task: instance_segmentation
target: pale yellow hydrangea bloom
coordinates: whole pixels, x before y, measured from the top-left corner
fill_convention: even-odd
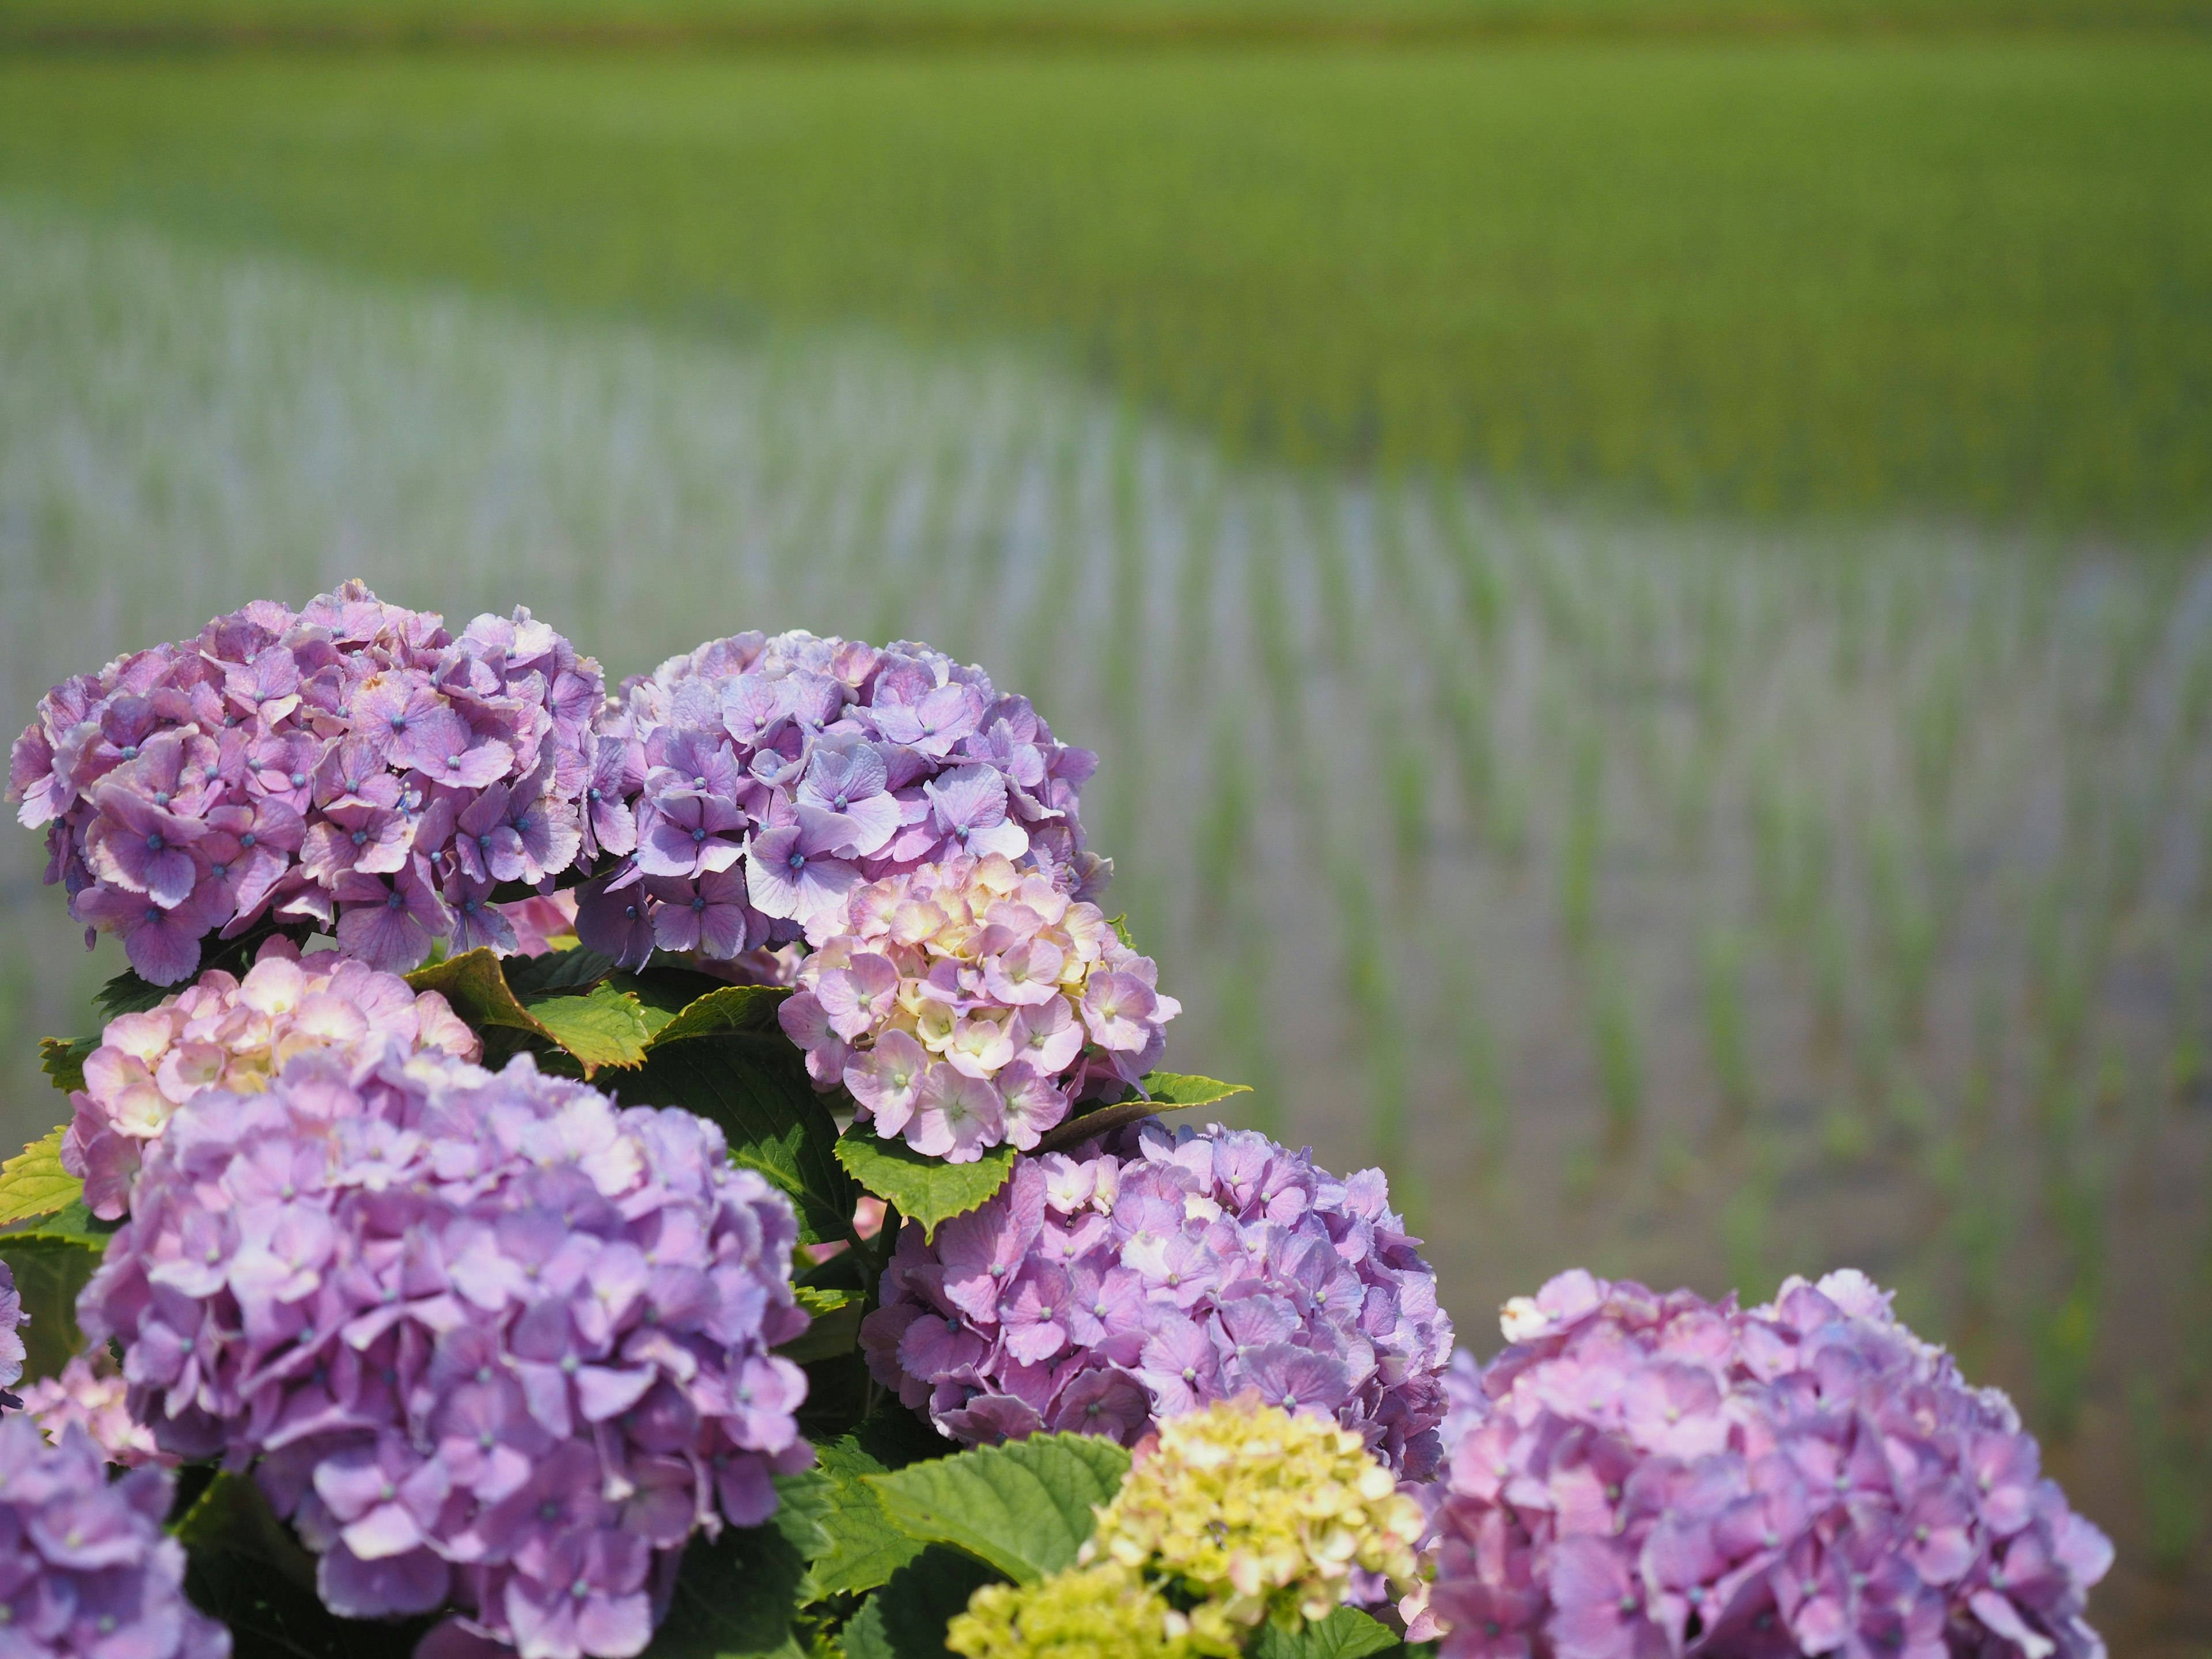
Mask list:
[[[1116,1562],[1072,1569],[1027,1585],[992,1584],[976,1590],[967,1610],[949,1622],[945,1647],[967,1659],[1197,1659],[1188,1622],[1137,1574]]]
[[[1413,1577],[1422,1516],[1418,1504],[1399,1492],[1390,1472],[1366,1451],[1359,1437],[1326,1417],[1287,1413],[1248,1395],[1163,1422],[1085,1547],[1082,1561],[1113,1561],[1155,1580],[1176,1580],[1200,1603],[1191,1613],[1194,1638],[1206,1651],[1235,1651],[1237,1632],[1271,1618],[1284,1627],[1326,1617],[1341,1603],[1354,1566],[1402,1581]]]

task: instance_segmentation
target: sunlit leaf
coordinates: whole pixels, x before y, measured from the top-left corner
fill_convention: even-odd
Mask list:
[[[83,1067],[85,1060],[100,1044],[99,1037],[65,1039],[49,1037],[40,1039],[40,1070],[53,1079],[56,1087],[65,1091],[82,1090],[85,1087]]]
[[[61,1164],[60,1150],[64,1127],[58,1127],[0,1165],[0,1225],[54,1212],[82,1198],[82,1179],[66,1171]]]
[[[561,995],[530,1000],[526,1010],[560,1047],[579,1061],[587,1079],[602,1068],[635,1066],[644,1059],[651,1035],[636,995],[604,982],[580,995]]]
[[[987,1151],[976,1162],[953,1165],[915,1152],[902,1140],[880,1138],[863,1123],[848,1132],[836,1142],[836,1158],[866,1190],[894,1205],[904,1217],[921,1222],[927,1237],[945,1220],[977,1208],[1003,1187],[1012,1170],[1015,1149],[1004,1146]]]
[[[1109,1502],[1131,1465],[1127,1450],[1104,1437],[1049,1433],[994,1447],[981,1447],[864,1480],[879,1493],[890,1519],[914,1537],[966,1550],[1018,1582],[1030,1582],[1070,1565],[1096,1526],[1094,1507]]]

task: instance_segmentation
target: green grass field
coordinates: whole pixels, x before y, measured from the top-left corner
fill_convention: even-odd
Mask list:
[[[1528,44],[1448,50],[775,54],[763,57],[384,56],[0,58],[0,186],[224,241],[738,337],[765,328],[863,320],[928,337],[1027,343],[1246,453],[1307,461],[1461,464],[1541,487],[1734,510],[1910,511],[2162,532],[2205,523],[2212,489],[2212,46],[2196,36]]]

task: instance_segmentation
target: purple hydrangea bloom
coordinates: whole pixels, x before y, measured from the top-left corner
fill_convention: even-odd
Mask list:
[[[41,1379],[23,1389],[23,1407],[51,1442],[58,1443],[73,1426],[87,1434],[106,1462],[129,1468],[151,1464],[173,1468],[179,1460],[158,1449],[149,1430],[130,1415],[126,1384],[106,1350],[72,1356],[59,1375]]]
[[[137,653],[53,688],[11,751],[9,792],[25,825],[49,827],[49,881],[65,884],[76,920],[119,935],[133,969],[155,984],[176,984],[195,973],[208,933],[231,937],[268,915],[335,931],[343,948],[378,968],[398,972],[419,964],[440,937],[511,949],[512,932],[478,911],[492,881],[544,884],[574,862],[583,842],[580,805],[592,781],[605,681],[598,665],[527,612],[477,617],[455,639],[435,615],[386,605],[354,581],[295,611],[262,601],[208,623],[197,639]]]
[[[1076,797],[1097,763],[1090,752],[1060,744],[1024,697],[998,693],[984,672],[909,641],[884,647],[794,631],[771,639],[756,632],[711,641],[623,684],[614,711],[600,726],[586,787],[586,836],[619,860],[593,881],[578,914],[583,943],[635,966],[658,946],[718,963],[834,928],[845,896],[860,884],[958,855],[997,854],[1080,898],[1102,890],[1110,866],[1085,850]]]
[[[1575,1272],[1505,1307],[1506,1348],[1454,1407],[1447,1473],[1433,1508],[1435,1578],[1420,1635],[1442,1624],[1447,1659],[1580,1659],[1672,1653],[1754,1657],[1901,1653],[1917,1659],[2094,1659],[2106,1650],[2084,1618],[2087,1591],[2110,1566],[2112,1546],[2039,1471],[2039,1449],[2002,1392],[1967,1387],[1949,1357],[1895,1321],[1887,1295],[1855,1271],[1786,1282],[1774,1303],[1749,1311]]]
[[[1004,1143],[1028,1151],[1066,1115],[1072,1100],[1136,1085],[1164,1050],[1164,1024],[1181,1012],[1178,1001],[1158,993],[1156,964],[1124,945],[1097,905],[1068,897],[1044,872],[1020,870],[999,853],[926,866],[853,890],[798,969],[799,991],[778,1010],[783,1029],[806,1053],[809,1073],[823,1091],[842,1083],[881,1138],[902,1137],[918,1152],[958,1164]]]
[[[301,1055],[258,1095],[204,1091],[181,1107],[148,1151],[126,1222],[79,1302],[79,1322],[93,1342],[121,1338],[131,1409],[166,1452],[252,1468],[273,1504],[318,1555],[322,1599],[345,1617],[377,1617],[454,1607],[467,1630],[511,1644],[528,1659],[634,1655],[644,1646],[692,1531],[764,1522],[778,1501],[770,1479],[811,1459],[794,1420],[805,1374],[770,1351],[805,1328],[788,1279],[798,1229],[791,1205],[755,1173],[731,1168],[720,1130],[682,1110],[617,1107],[589,1087],[540,1075],[526,1055],[498,1074],[428,1053],[349,1066],[327,1051]]]
[[[864,1322],[860,1340],[873,1375],[952,1437],[975,1444],[1048,1430],[1097,1432],[1133,1443],[1155,1419],[1255,1389],[1270,1403],[1335,1417],[1405,1477],[1424,1479],[1436,1466],[1453,1328],[1437,1304],[1435,1276],[1390,1208],[1383,1175],[1371,1169],[1340,1182],[1261,1134],[1213,1127],[1170,1133],[1155,1121],[1116,1136],[1109,1151],[1018,1159],[1007,1187],[979,1210],[942,1224],[931,1243],[908,1222],[881,1284],[882,1305]]]
[[[19,1328],[28,1322],[10,1268],[4,1261],[0,1261],[0,1407],[19,1407],[21,1402],[9,1391],[21,1378],[27,1360],[27,1349]]]
[[[81,1428],[70,1427],[51,1446],[27,1417],[0,1419],[0,1651],[40,1659],[225,1659],[232,1650],[229,1632],[191,1606],[184,1593],[185,1550],[162,1529],[173,1498],[172,1477],[164,1470],[141,1468],[111,1483],[99,1451]]]

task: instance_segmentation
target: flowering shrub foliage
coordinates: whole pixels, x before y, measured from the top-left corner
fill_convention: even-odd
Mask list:
[[[106,1463],[131,1469],[149,1464],[173,1468],[180,1460],[159,1449],[149,1430],[131,1414],[127,1400],[127,1384],[104,1351],[97,1355],[79,1354],[70,1358],[61,1372],[25,1387],[22,1405],[50,1441],[58,1443],[72,1429],[83,1431]]]
[[[1447,1492],[1437,1504],[1433,1613],[1444,1626],[1447,1659],[1528,1654],[1565,1659],[1689,1650],[1723,1654],[2102,1655],[2103,1646],[2081,1618],[2086,1591],[2109,1566],[2111,1546],[2038,1471],[2038,1449],[2002,1393],[1966,1386],[1950,1359],[1893,1320],[1887,1297],[1856,1272],[1787,1283],[1773,1304],[1747,1312],[1681,1291],[1664,1296],[1575,1271],[1506,1307],[1503,1325],[1512,1345],[1486,1368],[1449,1448]]]
[[[803,1374],[768,1351],[805,1327],[787,1280],[797,1230],[790,1206],[757,1175],[728,1167],[720,1132],[684,1112],[616,1108],[593,1090],[541,1076],[525,1055],[496,1077],[457,1060],[387,1057],[360,1073],[319,1053],[294,1059],[265,1094],[202,1093],[179,1110],[149,1152],[125,1226],[79,1305],[87,1335],[124,1341],[131,1407],[166,1451],[258,1464],[263,1490],[319,1557],[322,1599],[341,1615],[368,1618],[459,1605],[471,1624],[531,1656],[636,1653],[651,1631],[653,1601],[695,1527],[759,1523],[776,1505],[770,1477],[807,1461],[792,1414],[805,1392]]]
[[[755,632],[711,641],[623,684],[615,713],[601,725],[585,791],[586,845],[625,857],[586,890],[578,920],[585,943],[629,963],[643,963],[655,946],[727,962],[765,944],[835,929],[843,896],[862,883],[960,854],[996,854],[1041,872],[1079,897],[1103,884],[1107,867],[1085,851],[1076,795],[1097,764],[1091,753],[1059,744],[1024,697],[998,693],[984,672],[909,641],[883,647],[794,631],[769,638]]]
[[[289,939],[272,935],[243,980],[216,969],[150,1010],[122,1015],[107,1024],[100,1045],[84,1061],[85,1088],[70,1096],[76,1115],[61,1143],[62,1166],[85,1181],[85,1202],[97,1218],[120,1219],[144,1144],[157,1138],[177,1108],[205,1088],[240,1094],[260,1092],[294,1055],[319,1048],[334,1048],[349,1060],[426,1049],[475,1060],[482,1042],[436,991],[415,992],[401,979],[342,956],[326,954],[302,960]]]
[[[511,949],[511,930],[489,902],[499,882],[541,882],[569,866],[581,845],[576,805],[587,779],[586,738],[605,695],[599,667],[527,611],[477,617],[455,640],[435,615],[386,605],[356,581],[295,611],[264,600],[210,622],[196,639],[136,653],[52,689],[10,752],[9,793],[27,826],[50,825],[48,881],[64,884],[76,920],[119,934],[133,969],[155,985],[177,984],[194,973],[208,933],[234,935],[264,915],[335,927],[343,947],[376,968],[404,970],[424,961],[434,939]]]
[[[261,602],[53,689],[12,751],[9,785],[79,922],[118,933],[128,960],[100,1036],[45,1048],[75,1114],[0,1172],[0,1656],[221,1659],[232,1640],[184,1595],[233,1618],[241,1649],[417,1659],[661,1659],[793,1652],[896,1659],[1352,1659],[1441,1637],[1445,1659],[2102,1658],[2085,1603],[2112,1551],[2049,1480],[2004,1396],[1972,1389],[1854,1273],[1792,1282],[1756,1310],[1568,1273],[1505,1310],[1509,1349],[1486,1367],[1463,1353],[1379,1170],[1338,1179],[1262,1135],[1139,1118],[1241,1091],[1158,1069],[1179,1003],[1096,902],[1111,867],[1087,848],[1077,803],[1095,758],[1060,743],[1027,702],[927,647],[750,633],[714,640],[605,696],[599,666],[524,610],[448,631],[351,583],[298,611]],[[167,1537],[175,1464],[198,1493]]]
[[[112,1483],[106,1480],[100,1455],[81,1430],[71,1429],[51,1446],[27,1419],[0,1419],[0,1651],[38,1659],[225,1659],[231,1650],[230,1632],[192,1607],[184,1595],[185,1549],[161,1529],[172,1500],[171,1478],[161,1469],[139,1469]]]
[[[798,969],[799,992],[780,1011],[782,1027],[806,1053],[809,1071],[822,1089],[843,1084],[879,1137],[902,1136],[917,1152],[967,1163],[1004,1142],[1027,1151],[1066,1115],[1072,1097],[1138,1085],[1164,1050],[1164,1026],[1181,1005],[1158,993],[1156,964],[1124,945],[1097,905],[1067,897],[1044,872],[1019,870],[1000,853],[926,866],[851,890]]]
[[[945,1224],[931,1244],[909,1224],[882,1280],[882,1306],[864,1322],[860,1338],[875,1376],[952,1437],[970,1444],[1050,1429],[1103,1433],[1132,1443],[1159,1420],[1250,1390],[1271,1404],[1323,1413],[1354,1431],[1395,1469],[1419,1479],[1434,1468],[1445,1398],[1438,1376],[1451,1353],[1452,1327],[1437,1305],[1434,1276],[1389,1208],[1382,1173],[1369,1170],[1340,1182],[1261,1134],[1219,1129],[1171,1133],[1152,1123],[1091,1156],[1018,1159],[1006,1188],[977,1211]]]

